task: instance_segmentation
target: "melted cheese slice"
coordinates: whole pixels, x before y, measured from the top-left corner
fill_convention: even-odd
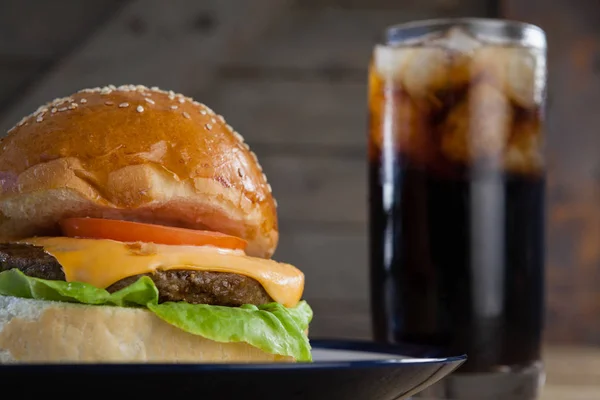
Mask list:
[[[304,276],[302,272],[291,265],[270,260],[246,256],[243,251],[223,249],[210,246],[179,246],[148,243],[125,243],[111,240],[93,239],[81,239],[61,237],[39,237],[19,241],[42,247],[50,254],[56,258],[63,268],[67,281],[87,283],[100,288],[105,288],[122,279],[135,275],[149,273],[158,270],[187,270],[236,273],[252,278],[260,283],[273,300],[287,307],[293,307],[300,301],[304,286]]]

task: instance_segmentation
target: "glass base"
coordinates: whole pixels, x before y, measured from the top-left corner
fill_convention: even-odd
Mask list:
[[[540,398],[542,388],[545,382],[545,374],[542,362],[536,362],[528,367],[516,370],[504,366],[502,372],[470,373],[454,373],[411,398],[417,400],[515,400],[536,400]]]

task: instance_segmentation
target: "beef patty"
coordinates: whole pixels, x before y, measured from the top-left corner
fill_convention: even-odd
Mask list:
[[[233,273],[181,270],[168,270],[145,274],[153,280],[159,291],[159,302],[174,301],[183,301],[195,304],[204,304],[228,306],[239,306],[245,304],[251,304],[258,305],[268,303],[273,301],[259,282],[249,277]],[[61,266],[58,261],[41,247],[26,244],[14,243],[0,243],[0,272],[11,269],[16,268],[28,276],[50,280],[65,280],[65,276]],[[125,278],[106,288],[111,293],[130,285],[143,275],[138,275]]]

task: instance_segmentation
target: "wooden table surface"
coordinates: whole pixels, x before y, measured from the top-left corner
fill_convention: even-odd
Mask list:
[[[542,400],[600,400],[600,347],[569,347],[547,346],[544,354],[547,375],[546,380],[546,384],[543,391]]]

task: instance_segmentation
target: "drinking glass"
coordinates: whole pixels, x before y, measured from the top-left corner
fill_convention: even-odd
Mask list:
[[[369,118],[370,258],[372,321],[375,340],[387,343],[408,342],[436,346],[448,355],[467,354],[468,360],[458,371],[421,394],[429,398],[478,399],[536,399],[544,376],[540,352],[544,316],[545,170],[542,132],[546,86],[546,34],[538,27],[527,23],[496,19],[459,18],[410,22],[386,28],[383,40],[374,47],[369,67]]]

